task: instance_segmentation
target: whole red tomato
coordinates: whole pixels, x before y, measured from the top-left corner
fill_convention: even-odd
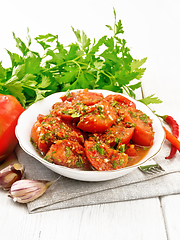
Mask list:
[[[0,162],[4,161],[7,157],[14,149],[17,145],[18,141],[15,135],[15,128],[17,124],[17,121],[20,115],[24,110],[24,109],[16,98],[10,95],[4,95],[0,94]]]

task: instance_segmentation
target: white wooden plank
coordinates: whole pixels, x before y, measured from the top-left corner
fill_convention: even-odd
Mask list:
[[[46,239],[60,240],[58,239],[69,240],[93,240],[107,240],[111,239],[116,240],[122,239],[125,240],[144,239],[149,240],[151,239],[166,240],[166,234],[162,212],[161,211],[159,199],[157,198],[143,200],[131,201],[108,204],[97,205],[91,206],[60,210],[35,214],[28,214],[25,205],[17,204],[12,202],[11,199],[7,199],[3,192],[0,192],[1,201],[0,210],[1,214],[0,223],[1,228],[0,235],[2,239],[7,238],[10,240],[39,239],[43,240]]]
[[[180,194],[176,195],[174,195],[162,197],[161,200],[162,207],[165,221],[165,223],[167,230],[168,239],[171,240],[179,240],[180,238],[180,229],[179,225],[180,221]]]

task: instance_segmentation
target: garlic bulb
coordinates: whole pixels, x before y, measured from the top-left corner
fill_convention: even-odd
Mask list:
[[[59,179],[59,177],[57,180],[53,181],[35,180],[24,179],[22,180],[17,181],[12,185],[10,190],[9,192],[9,196],[13,198],[13,201],[21,203],[27,203],[32,201],[36,199],[42,195],[51,185]]]
[[[19,163],[16,163],[12,164],[6,167],[0,171],[0,188],[4,188],[2,189],[6,190],[10,189],[11,185],[16,181],[22,179],[22,178],[24,174],[24,169],[23,165],[22,165]]]

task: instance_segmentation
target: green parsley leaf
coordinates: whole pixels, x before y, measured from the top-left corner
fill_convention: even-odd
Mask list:
[[[6,50],[10,57],[12,64],[12,68],[14,67],[18,67],[16,66],[20,65],[24,63],[23,57],[20,56],[16,53],[12,53],[8,50],[6,48]]]
[[[108,30],[113,30],[113,28],[109,25],[104,25],[110,29]]]
[[[124,33],[122,23],[120,19],[116,25],[115,24],[116,28],[115,35],[119,34],[122,33],[120,34]]]
[[[139,82],[133,85],[132,85],[127,86],[133,90],[137,89],[141,87],[141,82]]]
[[[154,97],[154,93],[153,95],[151,95],[145,98],[138,100],[139,101],[145,104],[145,105],[149,105],[150,103],[154,104],[158,104],[163,102],[157,97]]]
[[[25,107],[26,99],[24,93],[23,95],[23,90],[22,85],[19,81],[18,82],[16,78],[11,78],[11,79],[7,81],[4,85],[5,88],[8,89],[9,93],[7,94],[10,94],[17,98],[21,103],[23,106],[24,107]]]
[[[62,83],[66,83],[66,82],[70,83],[74,81],[78,72],[78,69],[72,69],[72,71],[68,72],[64,72],[62,77],[60,79],[61,84]]]
[[[13,36],[16,42],[16,47],[19,48],[20,51],[22,52],[23,56],[26,56],[29,51],[29,50],[25,44],[21,39],[16,37],[14,32],[13,31]]]
[[[76,31],[71,25],[71,27],[79,43],[81,43],[81,35],[80,30],[77,29]]]
[[[38,88],[43,88],[43,89],[48,87],[51,83],[51,81],[49,77],[48,76],[44,76],[43,74],[41,81],[38,85]]]
[[[3,68],[2,63],[1,61],[0,63],[0,79],[4,79],[6,75],[6,70]]]
[[[57,37],[59,36],[55,35],[49,33],[44,35],[39,35],[39,36],[35,38],[35,40],[40,41],[46,42],[44,41],[52,43],[53,42],[59,38]]]
[[[140,60],[133,59],[133,61],[131,63],[131,70],[132,72],[136,70],[141,66],[147,61],[147,58],[144,58]]]
[[[41,61],[41,58],[34,55],[29,56],[26,60],[25,58],[25,72],[31,74],[37,74],[39,73],[41,69],[40,65]]]

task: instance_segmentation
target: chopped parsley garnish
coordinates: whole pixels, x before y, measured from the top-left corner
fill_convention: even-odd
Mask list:
[[[105,155],[104,154],[104,150],[105,152],[104,148],[100,147],[101,145],[101,143],[96,142],[93,148],[100,153],[101,156]]]
[[[69,158],[71,154],[71,150],[67,145],[66,147],[66,157]]]
[[[143,114],[139,117],[143,122],[147,122],[148,116],[145,114]]]
[[[111,106],[115,106],[117,103],[117,101],[113,101],[115,102],[111,103]]]
[[[80,117],[81,115],[81,114],[77,112],[75,113],[74,113],[70,116],[73,118]]]
[[[118,146],[118,151],[124,153],[125,151],[126,145],[124,144],[122,144]]]

